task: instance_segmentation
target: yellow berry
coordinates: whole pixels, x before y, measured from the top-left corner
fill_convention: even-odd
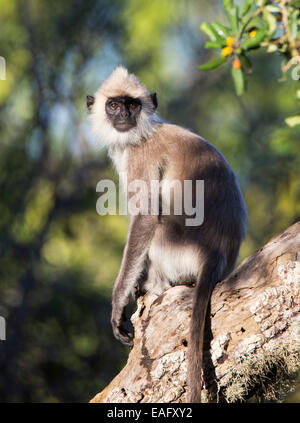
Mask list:
[[[239,59],[235,59],[234,61],[233,59],[232,66],[234,69],[240,69],[241,67],[241,63]]]
[[[231,53],[232,49],[232,47],[228,46],[226,48],[225,46],[222,50],[222,55],[226,57],[227,56]]]
[[[257,31],[256,30],[252,30],[251,32],[250,30],[249,36],[251,37],[255,37]]]
[[[233,38],[230,36],[228,38],[227,36],[226,42],[227,46],[232,47],[234,42]]]

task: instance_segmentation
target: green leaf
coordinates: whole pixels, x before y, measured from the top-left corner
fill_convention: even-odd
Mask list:
[[[292,39],[294,40],[297,38],[297,34],[298,26],[297,20],[299,12],[298,10],[294,10],[294,11],[291,15],[289,25],[290,30]]]
[[[278,50],[278,46],[275,44],[269,44],[266,51],[268,52],[266,53],[271,53],[276,51]]]
[[[224,45],[226,44],[226,40],[225,40],[221,37],[219,35],[215,29],[209,24],[205,22],[203,22],[200,26],[200,30],[204,33],[209,37],[210,41],[214,42],[218,42],[220,48]]]
[[[285,119],[286,124],[291,127],[293,127],[299,125],[300,125],[300,115],[294,115],[296,116],[291,116]]]
[[[281,12],[281,8],[277,6],[273,5],[268,5],[264,8],[270,12],[278,13]]]
[[[243,67],[249,71],[253,70],[252,69],[252,65],[250,60],[247,55],[243,52],[240,56],[239,59],[240,57],[241,62]]]
[[[234,6],[233,5],[233,0],[223,0],[223,5],[226,11],[226,8]]]
[[[245,14],[240,14],[239,20],[240,22],[240,26],[244,26],[247,22],[247,25],[252,18],[253,20],[253,14],[255,10],[255,3],[254,3]]]
[[[247,28],[249,30],[253,29],[257,28],[255,29],[260,29],[261,27],[261,18],[258,16],[253,17],[248,23]]]
[[[266,30],[262,29],[258,29],[260,30],[257,30],[256,35],[253,37],[248,36],[241,44],[242,49],[245,50],[251,49],[259,47],[260,44],[264,39],[266,35]]]
[[[245,15],[254,4],[254,0],[246,0],[244,7],[241,13],[243,17]]]
[[[277,28],[277,21],[275,15],[274,15],[269,11],[265,8],[263,11],[263,19],[267,22],[268,30],[267,32],[269,37],[271,38],[275,32]]]
[[[229,21],[233,36],[236,36],[238,33],[239,29],[238,12],[238,8],[237,6],[233,4],[232,0],[223,0],[223,5]]]
[[[215,48],[219,49],[217,48],[221,48],[220,44],[219,42],[207,41],[206,43],[205,41],[204,47],[210,49]]]
[[[229,28],[219,23],[219,22],[214,21],[210,23],[212,24],[211,25],[217,32],[221,37],[226,39],[226,38],[230,36],[230,32]]]
[[[236,94],[239,96],[243,95],[245,92],[245,79],[243,70],[241,68],[237,69],[236,69],[232,67],[232,76],[235,88]]]
[[[216,58],[209,61],[204,64],[197,67],[200,70],[212,70],[218,67],[223,64],[226,60],[226,57],[222,56],[220,56]]]

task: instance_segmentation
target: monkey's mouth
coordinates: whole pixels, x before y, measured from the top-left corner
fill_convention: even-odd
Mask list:
[[[134,124],[128,123],[117,123],[119,124],[115,124],[115,129],[119,131],[120,132],[124,132],[129,130],[133,128],[134,126]]]

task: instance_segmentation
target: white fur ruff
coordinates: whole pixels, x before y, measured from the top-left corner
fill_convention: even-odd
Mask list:
[[[127,144],[135,145],[140,143],[142,139],[147,138],[155,128],[155,124],[161,121],[156,115],[154,106],[149,92],[146,88],[138,79],[135,75],[131,74],[123,67],[118,67],[112,73],[102,84],[95,95],[95,101],[91,110],[91,116],[93,132],[101,141],[104,145],[124,148]],[[142,104],[142,109],[138,118],[136,127],[126,132],[119,132],[112,126],[107,116],[105,109],[105,105],[108,97],[129,96],[135,98],[139,98]]]

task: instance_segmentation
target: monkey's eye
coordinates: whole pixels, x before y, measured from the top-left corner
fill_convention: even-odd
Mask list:
[[[110,107],[114,110],[115,110],[119,107],[118,103],[114,102],[110,104]]]
[[[133,103],[132,104],[131,102],[129,106],[131,110],[135,110],[137,108],[137,104]]]

